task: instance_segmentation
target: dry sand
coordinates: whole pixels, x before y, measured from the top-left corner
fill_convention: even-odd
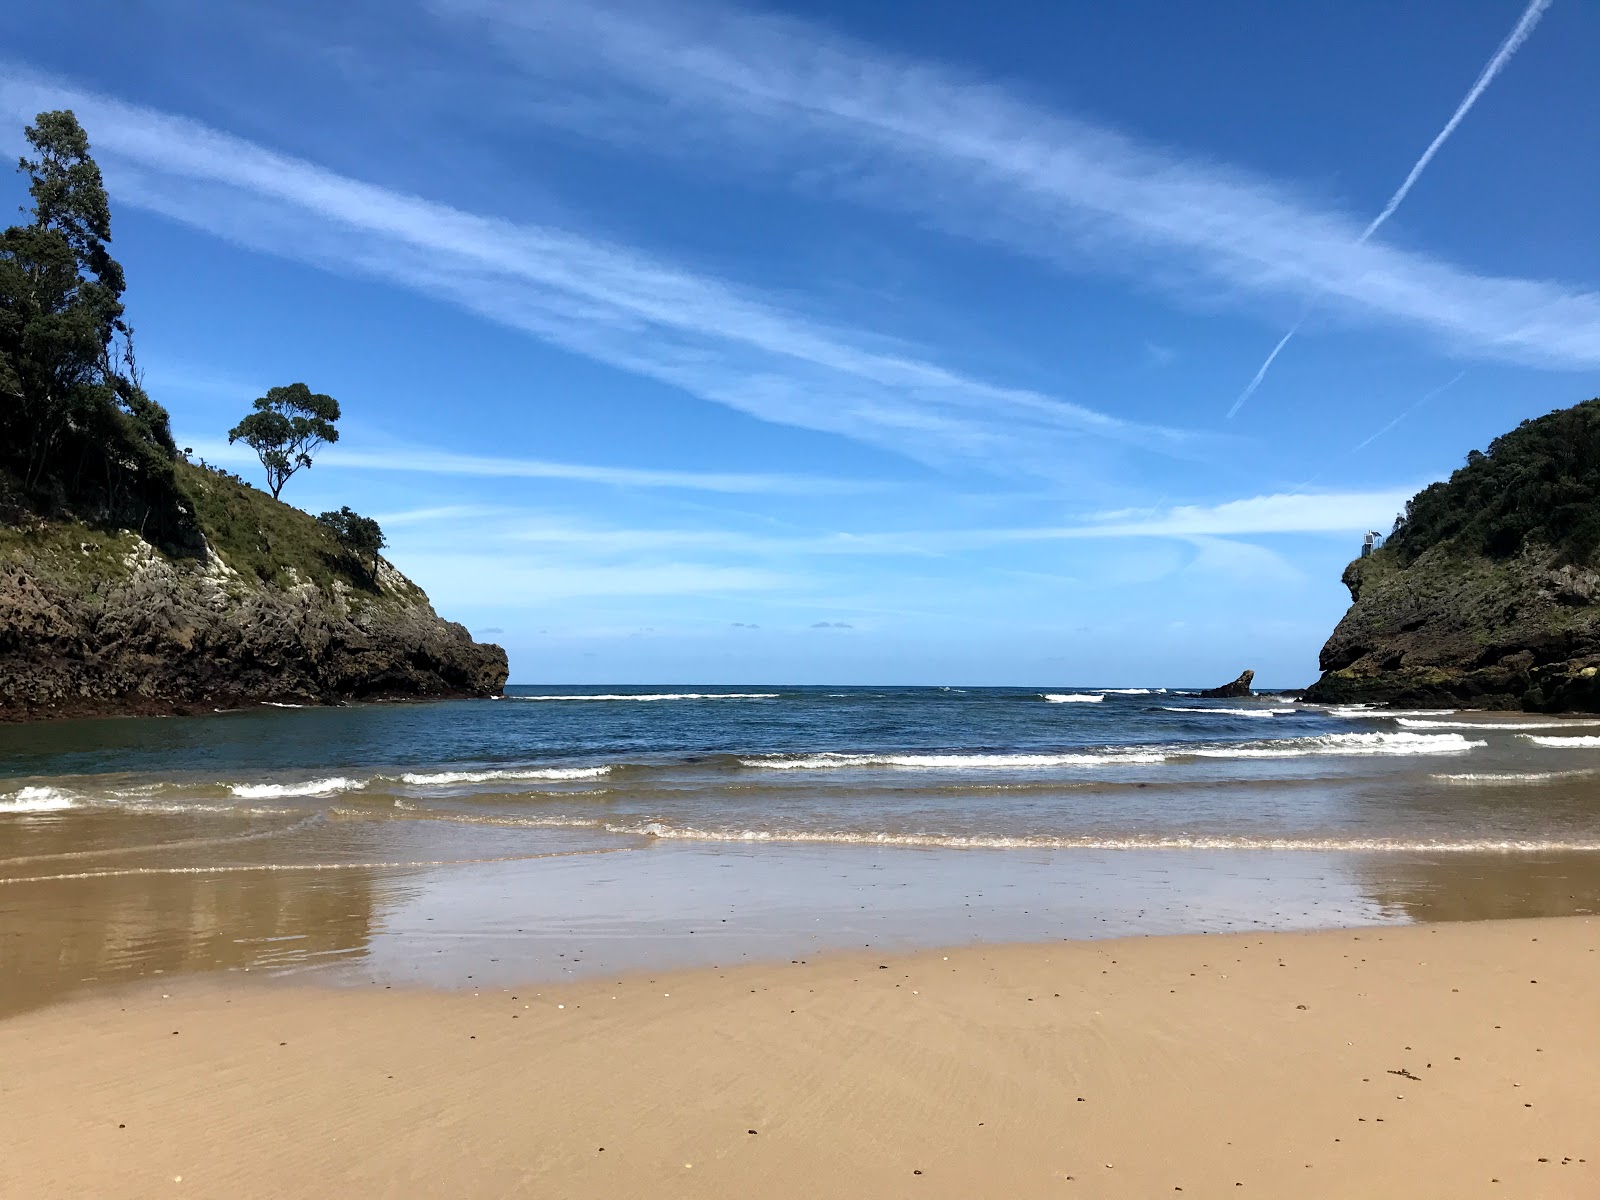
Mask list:
[[[1600,918],[1568,918],[1292,934],[1203,936],[970,948],[890,958],[851,955],[775,965],[660,973],[598,983],[449,994],[176,980],[162,988],[101,995],[0,1022],[0,1194],[8,1196],[917,1197],[1139,1196],[1600,1197]]]

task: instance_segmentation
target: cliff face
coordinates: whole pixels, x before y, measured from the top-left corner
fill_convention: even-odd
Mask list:
[[[1557,556],[1532,545],[1508,560],[1464,554],[1441,544],[1404,565],[1399,554],[1386,548],[1350,564],[1343,575],[1354,602],[1320,653],[1321,678],[1307,693],[1307,699],[1322,702],[1557,711],[1600,711],[1600,570],[1557,563]]]
[[[1528,420],[1492,442],[1486,452],[1472,451],[1448,480],[1434,483],[1411,499],[1384,548],[1347,566],[1344,577],[1354,602],[1321,652],[1322,677],[1306,694],[1311,700],[1556,711],[1600,711],[1600,398]]]
[[[501,647],[476,644],[464,627],[438,618],[423,592],[384,562],[372,578],[344,559],[312,518],[219,475],[192,469],[190,481],[208,543],[203,554],[168,557],[129,531],[102,531],[74,522],[25,521],[0,530],[0,720],[102,713],[199,711],[265,701],[310,703],[385,697],[435,698],[497,694],[507,679],[507,658]]]

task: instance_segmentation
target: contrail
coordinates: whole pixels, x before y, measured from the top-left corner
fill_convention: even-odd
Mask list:
[[[1531,0],[1519,21],[1483,69],[1449,120],[1425,150],[1383,209],[1366,227],[1354,244],[1362,245],[1390,218],[1407,196],[1425,169],[1493,80],[1527,39],[1553,0]],[[1230,420],[1261,384],[1275,360],[1313,312],[1317,300],[1314,296],[1297,322],[1278,343],[1227,413]]]
[[[1463,370],[1447,382],[1430,391],[1376,432],[1354,447],[1349,453],[1357,453],[1386,434],[1428,402],[1452,387],[1468,374],[1467,370]]]
[[[1359,452],[1389,432],[1427,403],[1453,387],[1468,375],[1468,370],[1462,370],[1451,379],[1429,391],[1381,428],[1358,444],[1334,459],[1326,460],[1323,469],[1294,487],[1297,492],[1309,487],[1322,477],[1334,465]]]

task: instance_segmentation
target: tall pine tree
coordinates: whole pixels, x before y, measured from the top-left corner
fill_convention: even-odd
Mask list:
[[[11,226],[0,233],[0,466],[26,501],[115,524],[127,524],[161,540],[180,544],[193,542],[191,511],[174,475],[175,450],[167,414],[142,388],[123,307],[124,273],[107,248],[111,239],[109,203],[99,168],[91,156],[88,138],[72,111],[41,112],[25,132],[33,156],[20,159],[17,169],[28,178],[31,222]]]

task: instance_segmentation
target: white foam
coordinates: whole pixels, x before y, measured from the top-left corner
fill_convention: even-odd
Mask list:
[[[1104,701],[1104,694],[1094,694],[1072,693],[1066,694],[1056,693],[1044,694],[1042,698],[1048,703],[1099,703]]]
[[[233,795],[242,799],[266,799],[321,796],[365,787],[365,781],[340,776],[287,784],[239,784],[229,785]]]
[[[0,813],[39,813],[65,810],[76,807],[76,803],[70,795],[58,789],[46,786],[26,786],[0,801]]]
[[[1523,735],[1537,745],[1553,748],[1600,748],[1600,736],[1554,737],[1530,735]]]
[[[407,773],[400,776],[402,782],[413,785],[441,785],[498,781],[556,781],[601,778],[611,770],[609,766],[584,768],[509,769],[476,771],[449,771],[425,773]]]
[[[995,835],[779,829],[775,830],[721,830],[673,826],[658,820],[635,825],[606,824],[607,832],[674,840],[750,843],[812,843],[903,846],[957,849],[1044,849],[1126,851],[1278,851],[1338,853],[1484,853],[1600,850],[1600,841],[1484,839],[1436,840],[1389,838],[1202,836]]]
[[[1164,751],[1110,750],[1087,753],[1024,754],[887,754],[830,752],[792,757],[775,756],[740,759],[741,766],[779,770],[875,767],[946,770],[987,769],[1029,769],[1059,767],[1089,767],[1162,763],[1170,756]]]
[[[778,698],[778,693],[667,693],[663,694],[612,694],[517,696],[509,698],[525,701],[544,702],[585,701],[631,701],[644,702],[700,700],[761,700]]]
[[[1430,776],[1437,781],[1454,785],[1534,785],[1558,780],[1587,777],[1600,773],[1595,770],[1576,769],[1569,770],[1538,772],[1475,773],[1437,774]]]
[[[1167,688],[1097,688],[1092,690],[1103,694],[1132,695],[1166,694]]]
[[[1220,715],[1250,717],[1271,717],[1275,715],[1290,715],[1298,710],[1290,708],[1262,708],[1246,709],[1211,707],[1192,707],[1162,706],[1164,711],[1186,713],[1207,713]]]
[[[1438,717],[1454,715],[1458,710],[1452,709],[1430,710],[1413,710],[1381,709],[1366,705],[1351,705],[1349,706],[1329,706],[1324,711],[1331,716],[1350,719],[1372,718],[1376,719]]]
[[[266,701],[262,703],[266,706],[288,709],[301,709],[309,706],[299,703],[278,702]]]
[[[1456,754],[1487,745],[1481,741],[1471,741],[1457,734],[1379,733],[1351,733],[1288,739],[1265,745],[1193,748],[1187,752],[1200,757],[1268,759],[1313,756],[1412,755]]]
[[[1519,731],[1571,728],[1598,725],[1600,721],[1589,721],[1579,720],[1546,722],[1532,721],[1496,722],[1480,721],[1445,721],[1407,718],[1398,718],[1398,725],[1408,728],[1500,730]]]

